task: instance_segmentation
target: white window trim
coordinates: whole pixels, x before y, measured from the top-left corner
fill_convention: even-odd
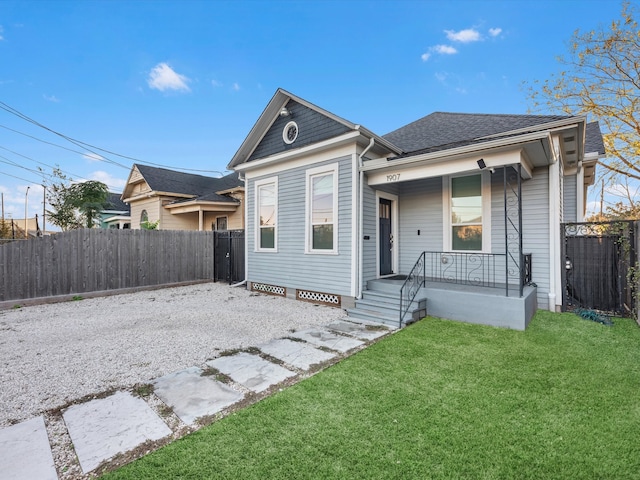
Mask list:
[[[451,216],[451,179],[467,176],[478,175],[478,172],[456,175],[448,175],[442,177],[443,202],[443,251],[461,253],[491,253],[491,179],[490,172],[483,171],[479,172],[481,179],[482,211],[482,250],[453,250],[451,231],[452,227]]]
[[[338,184],[339,164],[335,163],[329,165],[321,166],[306,170],[305,205],[305,254],[322,255],[338,255]],[[312,228],[311,209],[311,199],[312,177],[329,173],[333,174],[333,250],[319,249],[312,249],[312,237],[311,232]]]
[[[254,181],[254,202],[255,206],[254,229],[254,252],[278,252],[278,176],[268,178]],[[260,216],[259,191],[262,186],[270,185],[273,184],[275,188],[275,203],[274,208],[275,212],[274,217],[274,248],[260,248]]]

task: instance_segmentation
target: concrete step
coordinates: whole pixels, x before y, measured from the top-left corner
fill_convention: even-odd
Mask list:
[[[400,290],[404,283],[404,280],[375,279],[376,280],[369,280],[367,283],[367,291],[373,291],[386,293],[399,295]]]
[[[387,315],[382,314],[378,311],[361,308],[356,308],[352,309],[347,309],[347,314],[350,318],[363,320],[391,326],[398,328],[399,320],[398,313],[392,317]]]

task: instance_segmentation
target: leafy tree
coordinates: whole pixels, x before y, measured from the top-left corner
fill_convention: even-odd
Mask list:
[[[158,220],[154,222],[150,222],[148,219],[140,224],[140,227],[145,230],[158,230],[160,221]]]
[[[633,15],[638,13],[636,6],[626,1],[622,5],[621,19],[611,22],[609,28],[586,32],[575,31],[570,43],[569,55],[558,59],[563,69],[556,75],[541,83],[537,81],[527,89],[536,111],[545,106],[550,110],[572,115],[585,115],[600,122],[608,159],[601,162],[610,176],[623,175],[640,181],[640,31]]]
[[[80,228],[93,228],[97,222],[99,212],[107,206],[108,188],[104,183],[97,181],[89,181],[73,184],[73,180],[62,173],[59,168],[53,169],[53,176],[58,180],[49,182],[46,187],[48,191],[48,200],[51,210],[47,210],[48,218],[51,223],[60,227],[63,231]]]

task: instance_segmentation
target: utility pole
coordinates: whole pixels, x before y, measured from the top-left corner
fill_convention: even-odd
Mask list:
[[[46,187],[43,183],[42,188],[43,186],[43,204],[42,223],[43,223],[42,230],[43,237],[46,231]]]
[[[28,193],[30,186],[27,186],[25,197],[25,239],[28,239],[28,220],[27,216],[28,212]]]
[[[604,189],[604,179],[602,180],[601,189],[600,210],[600,221],[602,221],[603,213],[603,207]]]

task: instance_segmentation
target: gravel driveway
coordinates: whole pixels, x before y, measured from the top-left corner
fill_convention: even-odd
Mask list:
[[[59,407],[88,395],[133,386],[190,366],[202,366],[206,360],[216,357],[221,351],[254,346],[308,326],[326,324],[345,315],[341,309],[319,306],[283,298],[259,294],[217,283],[206,283],[191,286],[171,288],[0,311],[0,427],[30,418],[46,410]]]

